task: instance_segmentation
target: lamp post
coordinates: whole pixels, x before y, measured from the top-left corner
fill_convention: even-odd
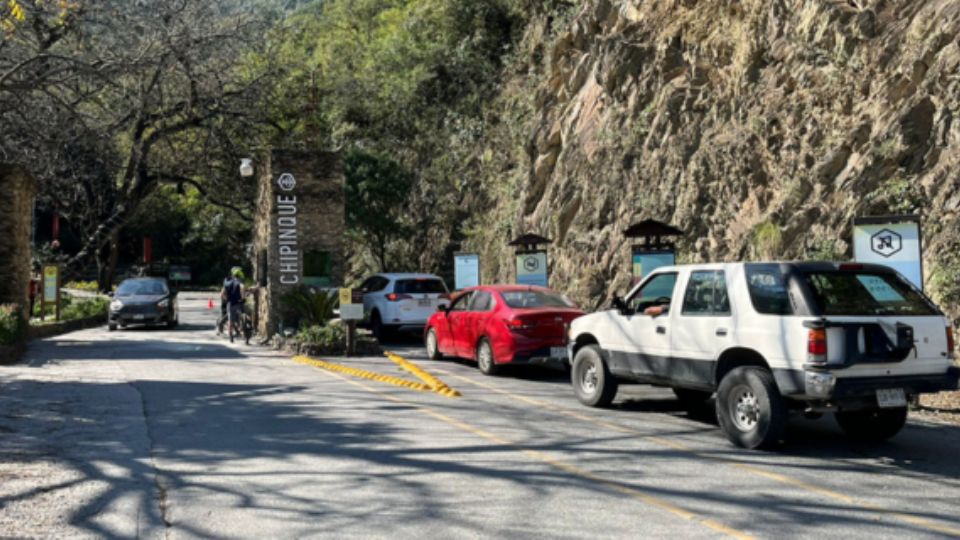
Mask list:
[[[252,163],[252,159],[248,158],[242,158],[239,170],[241,177],[247,178],[253,176],[254,172],[254,168]]]

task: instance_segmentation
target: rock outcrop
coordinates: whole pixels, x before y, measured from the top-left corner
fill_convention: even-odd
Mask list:
[[[487,253],[486,280],[513,279],[503,248],[510,235],[533,231],[553,238],[551,283],[593,308],[624,290],[629,280],[628,243],[622,233],[629,224],[649,217],[669,222],[688,232],[680,243],[680,261],[816,258],[850,257],[851,218],[862,215],[917,213],[923,214],[926,278],[935,296],[955,307],[960,299],[960,228],[960,122],[960,2],[945,0],[677,0],[662,2],[631,0],[585,0],[566,29],[531,47],[529,68],[506,82],[499,103],[501,120],[490,128],[488,148],[478,150],[486,196],[472,203],[483,210],[471,221],[476,230],[484,222],[491,231],[468,234],[463,246]],[[519,122],[525,134],[523,142],[509,138]],[[544,33],[543,26],[531,29],[532,41]],[[491,220],[506,220],[509,226],[491,227]],[[522,142],[522,156],[514,150]]]

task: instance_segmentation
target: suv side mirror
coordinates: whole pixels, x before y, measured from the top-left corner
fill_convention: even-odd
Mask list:
[[[614,296],[612,303],[612,307],[618,311],[622,314],[627,314],[628,308],[626,303],[623,298],[619,296]]]

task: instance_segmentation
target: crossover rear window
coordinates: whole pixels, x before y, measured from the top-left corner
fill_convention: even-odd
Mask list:
[[[865,271],[836,271],[832,272],[806,272],[805,276],[822,315],[850,315],[854,316],[867,315],[937,315],[937,311],[928,300],[909,285],[905,280],[893,273],[877,273]]]
[[[438,279],[422,278],[424,279],[410,279],[398,280],[395,285],[394,292],[400,294],[409,294],[413,293],[417,294],[430,293],[446,293],[447,291],[443,282]]]

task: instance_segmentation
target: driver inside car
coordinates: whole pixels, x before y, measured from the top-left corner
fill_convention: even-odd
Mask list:
[[[669,303],[664,304],[654,305],[648,307],[644,309],[643,314],[655,317],[668,313],[669,309]]]

